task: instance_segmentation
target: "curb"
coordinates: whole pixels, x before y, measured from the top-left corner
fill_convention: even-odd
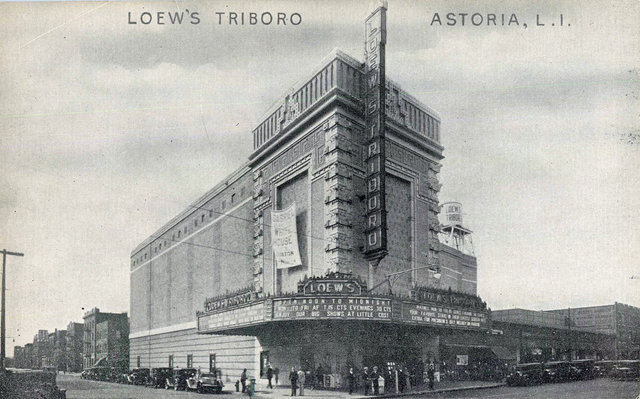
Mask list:
[[[405,393],[391,394],[384,394],[375,397],[384,398],[393,398],[406,397],[420,395],[429,395],[460,391],[473,390],[477,390],[495,388],[506,386],[506,383],[493,383],[495,384],[457,387],[430,390],[414,391]],[[358,397],[354,397],[354,399],[358,399],[369,398],[373,396],[360,396]]]
[[[398,398],[415,396],[420,395],[433,395],[445,393],[472,390],[476,390],[496,388],[506,386],[506,383],[492,383],[494,384],[465,386],[430,390],[423,390],[394,394],[396,393],[388,394],[363,396],[363,395],[349,395],[345,393],[346,397],[354,399],[375,399],[380,398],[384,399],[391,398]],[[267,397],[276,392],[270,391],[257,391],[255,393],[258,398],[267,392]],[[284,397],[289,397],[289,395],[284,395]],[[275,398],[280,396],[274,396]],[[303,399],[306,396],[302,396]]]

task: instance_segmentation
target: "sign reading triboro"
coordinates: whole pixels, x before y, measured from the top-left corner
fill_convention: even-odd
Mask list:
[[[381,6],[365,20],[365,101],[366,157],[366,225],[365,256],[371,260],[379,260],[387,254],[387,235],[385,186],[385,60],[386,26],[386,6]]]
[[[275,210],[271,212],[271,220],[272,246],[277,269],[294,267],[302,265],[297,238],[296,217],[296,210],[295,203],[282,210]]]

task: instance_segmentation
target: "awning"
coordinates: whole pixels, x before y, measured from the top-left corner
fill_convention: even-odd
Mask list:
[[[502,346],[492,346],[491,349],[498,359],[505,360],[516,360],[517,358],[516,354],[511,352],[506,348]]]
[[[92,366],[95,367],[105,367],[109,366],[107,358],[107,356],[105,356],[96,361],[96,363]]]

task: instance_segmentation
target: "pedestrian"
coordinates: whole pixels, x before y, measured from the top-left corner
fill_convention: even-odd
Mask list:
[[[404,369],[401,365],[398,369],[397,373],[398,383],[398,388],[401,393],[405,391],[406,385],[406,379],[404,374]]]
[[[306,378],[305,373],[306,372],[302,369],[301,368],[298,372],[299,395],[300,396],[304,396],[304,387]]]
[[[279,373],[280,371],[278,367],[275,367],[273,371],[275,378],[275,383],[277,387],[279,383]]]
[[[429,389],[432,390],[434,389],[435,369],[435,364],[434,366],[433,362],[430,362],[428,366],[427,374],[428,374],[429,385]]]
[[[291,396],[296,396],[297,385],[298,381],[298,375],[295,369],[295,367],[292,367],[290,372],[289,377],[291,384]]]
[[[373,370],[373,371],[371,375],[371,379],[373,388],[373,394],[378,396],[379,392],[379,378],[380,376],[378,372],[378,367],[374,365]]]
[[[355,389],[356,376],[355,376],[353,368],[349,368],[349,373],[347,377],[349,386],[349,394],[352,395]]]
[[[273,388],[272,382],[273,374],[273,370],[271,365],[269,362],[267,369],[266,374],[268,381],[268,388],[274,389]]]
[[[242,393],[245,393],[246,391],[247,372],[247,369],[245,368],[242,373],[240,379],[242,387]]]
[[[365,396],[369,395],[370,389],[370,376],[369,372],[368,367],[364,367],[363,370],[362,378],[364,386],[364,394]]]
[[[412,390],[411,381],[411,375],[409,369],[405,367],[404,373],[404,377],[406,381],[405,386],[408,391],[410,391]]]
[[[324,372],[321,366],[318,366],[317,370],[316,368],[315,385],[318,390],[324,386]]]

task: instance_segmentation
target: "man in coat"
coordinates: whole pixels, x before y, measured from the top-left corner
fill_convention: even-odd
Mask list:
[[[428,374],[429,385],[429,389],[432,390],[434,389],[435,370],[435,366],[432,361],[428,366],[427,374]]]
[[[273,374],[273,369],[270,363],[269,362],[267,369],[266,374],[268,381],[268,388],[269,388],[273,389],[272,380],[274,373]]]
[[[378,367],[374,365],[373,370],[373,371],[370,377],[372,382],[373,390],[373,394],[378,396],[379,392],[379,379],[380,375],[378,372]]]
[[[349,386],[349,394],[353,394],[353,393],[355,389],[356,377],[353,368],[349,368],[349,373],[347,377]]]
[[[242,372],[240,380],[242,385],[242,393],[246,392],[247,371],[247,370],[246,367]]]
[[[290,372],[289,377],[291,384],[291,396],[296,396],[296,393],[298,381],[298,375],[295,369],[295,367],[292,367]]]
[[[369,372],[368,367],[364,367],[363,370],[362,378],[364,386],[364,396],[369,395],[371,381]]]
[[[301,369],[301,370],[298,371],[298,378],[299,392],[299,396],[304,396],[304,386],[306,378],[305,373],[305,371]]]

